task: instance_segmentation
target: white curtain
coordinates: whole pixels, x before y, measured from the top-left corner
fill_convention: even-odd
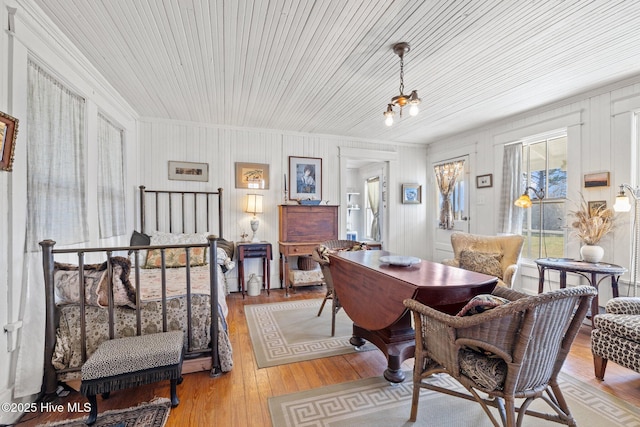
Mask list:
[[[73,93],[31,61],[28,68],[28,123],[27,156],[28,167],[27,190],[28,209],[27,240],[27,251],[39,251],[38,242],[46,238],[55,240],[59,246],[88,241],[88,234],[85,190],[84,119],[85,101]]]
[[[378,177],[371,179],[367,180],[367,188],[368,202],[373,216],[372,221],[370,234],[371,238],[375,241],[380,241],[381,237],[380,228],[379,218],[380,200],[380,181]]]
[[[439,227],[443,229],[454,229],[453,210],[451,196],[451,194],[455,186],[456,181],[462,172],[464,167],[464,159],[437,165],[434,167],[438,188],[442,198],[440,209],[439,223]]]
[[[40,392],[43,379],[45,312],[44,283],[40,250],[38,242],[44,239],[53,239],[59,244],[69,244],[88,240],[85,199],[84,130],[84,100],[71,92],[38,66],[30,61],[28,66],[27,135],[27,224],[20,315],[23,325],[20,333],[16,367],[16,377],[14,394],[16,398],[33,395]]]
[[[502,189],[499,210],[499,225],[501,233],[506,234],[522,234],[524,210],[515,208],[514,203],[522,193],[524,189],[522,182],[522,155],[523,147],[522,143],[515,143],[504,146]]]
[[[104,115],[98,115],[98,142],[99,150],[98,173],[98,210],[100,238],[106,238],[126,234],[125,217],[125,199],[124,182],[123,131],[110,122]]]

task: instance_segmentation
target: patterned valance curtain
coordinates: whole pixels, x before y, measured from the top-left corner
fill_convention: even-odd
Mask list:
[[[522,193],[523,189],[522,176],[522,159],[523,143],[515,143],[504,146],[503,172],[500,207],[499,212],[500,231],[504,234],[522,234],[522,230],[524,214],[524,209],[515,209],[514,202]]]
[[[457,180],[462,172],[464,167],[464,160],[455,161],[437,165],[434,168],[438,187],[442,200],[440,208],[439,225],[440,228],[449,230],[454,228],[452,201],[451,200],[451,195]]]

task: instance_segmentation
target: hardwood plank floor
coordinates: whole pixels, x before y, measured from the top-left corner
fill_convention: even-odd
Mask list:
[[[187,374],[178,389],[180,405],[172,410],[166,426],[272,426],[267,405],[267,397],[291,393],[374,376],[381,376],[386,366],[386,358],[377,350],[272,367],[257,369],[244,312],[244,305],[323,297],[325,288],[318,286],[299,289],[286,298],[283,290],[272,290],[269,297],[263,292],[261,296],[243,298],[239,293],[228,295],[229,314],[228,323],[234,354],[234,367],[232,371],[216,378],[211,378],[207,372]],[[590,348],[590,326],[585,324],[580,331],[564,367],[564,371],[589,384],[640,407],[640,374],[609,362],[604,383],[595,379]],[[169,382],[163,382],[124,391],[114,392],[108,400],[98,399],[100,411],[130,407],[136,403],[152,400],[155,396],[169,397]],[[25,414],[18,425],[24,427],[84,415],[63,413]],[[87,402],[78,392],[71,392],[66,398],[56,398],[52,403],[65,405],[69,402]],[[329,310],[325,312],[328,331],[330,327]],[[410,370],[412,361],[406,361],[404,366]]]

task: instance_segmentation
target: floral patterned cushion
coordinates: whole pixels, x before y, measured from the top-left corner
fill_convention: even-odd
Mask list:
[[[169,233],[155,231],[150,236],[150,242],[151,246],[177,245],[184,244],[206,244],[209,233]],[[167,267],[182,267],[186,266],[186,253],[184,248],[165,249],[166,263]],[[194,247],[190,249],[190,266],[206,265],[206,247]],[[159,268],[161,265],[160,257],[161,253],[159,249],[148,251],[143,268]]]
[[[85,304],[103,307],[108,307],[108,294],[109,290],[107,268],[107,262],[100,264],[84,264]],[[56,304],[68,304],[80,302],[80,289],[79,285],[80,273],[78,265],[55,262],[54,267],[54,280],[56,292]],[[112,257],[110,261],[112,266],[112,282],[114,302],[115,306],[124,306],[135,307],[135,289],[129,279],[131,265],[129,259],[122,257]]]
[[[187,256],[185,248],[169,248],[165,250],[165,259],[166,267],[170,268],[179,267],[185,267],[187,262]],[[198,266],[206,264],[205,247],[191,247],[189,251],[190,266]],[[161,268],[161,249],[155,249],[148,251],[144,268]]]
[[[503,270],[501,264],[502,256],[504,255],[497,253],[489,253],[466,250],[461,250],[459,262],[460,264],[460,268],[497,277],[502,280]]]
[[[489,391],[502,389],[507,371],[507,366],[504,360],[500,358],[490,358],[473,351],[464,349],[460,351],[459,358],[460,368],[462,373],[473,380],[477,384]]]
[[[491,309],[498,306],[511,302],[504,298],[496,296],[489,294],[481,294],[474,297],[458,312],[456,316],[462,317],[463,316],[468,316],[481,313]]]

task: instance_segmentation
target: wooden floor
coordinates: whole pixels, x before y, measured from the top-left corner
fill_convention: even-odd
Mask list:
[[[386,360],[380,351],[369,351],[261,369],[257,369],[244,312],[244,305],[297,299],[320,298],[325,294],[322,287],[310,287],[299,289],[287,299],[282,290],[273,290],[270,296],[245,297],[244,301],[239,293],[233,293],[228,298],[229,311],[228,321],[234,354],[234,370],[216,378],[211,378],[207,372],[184,375],[184,382],[178,387],[179,406],[172,409],[167,426],[272,426],[266,400],[270,397],[375,376],[381,376],[386,366]],[[640,407],[640,374],[611,363],[608,365],[604,383],[595,379],[589,343],[590,326],[584,324],[578,336],[563,370],[579,379]],[[97,399],[100,411],[130,407],[137,403],[151,400],[156,396],[169,397],[169,382],[165,382],[124,391],[114,392],[108,400]],[[19,426],[34,426],[41,423],[85,415],[65,413],[60,414],[46,413],[24,415]],[[73,392],[65,398],[55,398],[52,403],[65,405],[69,402],[87,402],[79,393]],[[325,311],[322,315],[326,317],[328,332],[330,327],[330,311]],[[412,365],[409,361],[404,363],[409,370]]]

